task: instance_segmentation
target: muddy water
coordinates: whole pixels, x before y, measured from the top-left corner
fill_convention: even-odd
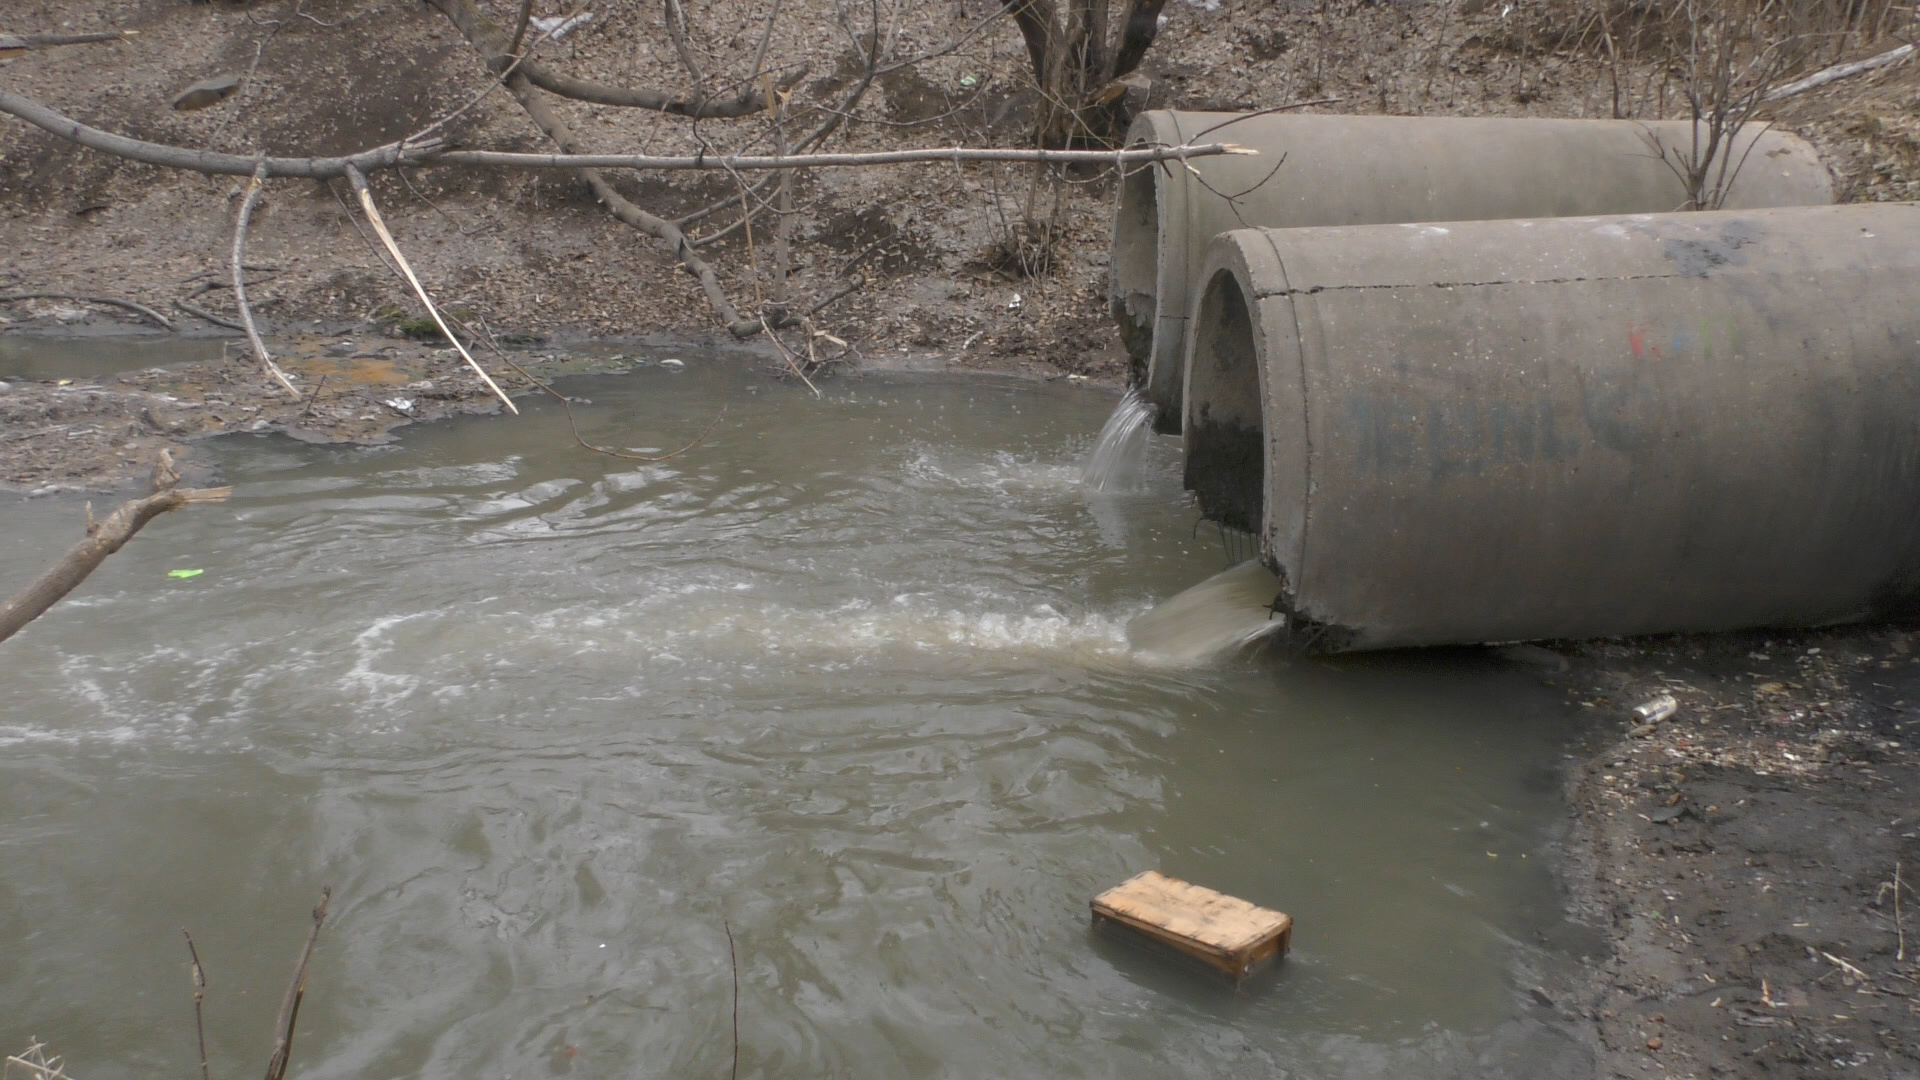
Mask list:
[[[1142,663],[1128,654],[1126,621],[1227,564],[1187,506],[1162,442],[1146,493],[1089,499],[1079,467],[1112,399],[1064,386],[880,376],[828,386],[826,398],[692,357],[688,368],[572,382],[589,439],[639,450],[679,445],[728,408],[703,446],[664,464],[621,461],[577,451],[556,408],[413,430],[394,448],[338,451],[249,436],[216,445],[236,499],[162,518],[73,597],[0,652],[0,1040],[48,1039],[90,1080],[193,1072],[191,999],[178,927],[193,928],[209,973],[208,1024],[216,1075],[256,1070],[314,894],[331,882],[335,915],[315,962],[293,1066],[304,1078],[726,1075],[731,1051],[730,926],[738,965],[741,1076],[1561,1076],[1578,1054],[1525,992],[1570,959],[1546,851],[1556,819],[1557,700],[1529,679],[1460,653],[1293,666],[1256,653],[1200,669]],[[1088,932],[1088,897],[1149,866],[1290,911],[1297,920],[1295,953],[1279,971],[1236,991]],[[72,536],[80,505],[39,499],[0,507],[0,584],[20,582]]]
[[[80,335],[62,337],[13,334],[0,334],[0,380],[50,380],[69,378],[81,381],[102,378],[141,368],[220,359],[224,342],[220,339],[157,335],[151,340],[131,345],[127,335],[102,336]]]

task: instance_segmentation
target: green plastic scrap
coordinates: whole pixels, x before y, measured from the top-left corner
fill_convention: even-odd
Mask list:
[[[176,579],[190,579],[199,576],[204,573],[204,569],[173,569],[168,572],[168,577]]]

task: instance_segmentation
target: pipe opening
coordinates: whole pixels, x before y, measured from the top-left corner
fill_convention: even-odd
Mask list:
[[[1137,169],[1123,179],[1119,211],[1116,216],[1110,273],[1112,312],[1130,358],[1130,384],[1136,386],[1145,385],[1153,347],[1156,306],[1160,235],[1158,188],[1160,170],[1151,166]]]
[[[1186,398],[1186,486],[1196,494],[1203,516],[1229,528],[1260,535],[1264,519],[1265,439],[1258,347],[1244,292],[1232,271],[1221,270],[1207,283],[1195,313]]]

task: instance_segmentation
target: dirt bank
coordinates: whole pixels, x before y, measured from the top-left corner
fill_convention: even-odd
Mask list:
[[[1581,1000],[1552,1004],[1592,1024],[1604,1077],[1813,1076],[1912,1077],[1920,1068],[1920,932],[1911,875],[1920,853],[1920,765],[1911,728],[1920,718],[1920,636],[1908,629],[1883,627],[1660,638],[1568,645],[1569,671],[1545,674],[1594,717],[1567,788],[1576,824],[1569,882],[1577,913],[1610,933],[1614,951],[1596,961]],[[1630,707],[1669,694],[1678,706],[1672,717],[1650,725],[1630,716]]]

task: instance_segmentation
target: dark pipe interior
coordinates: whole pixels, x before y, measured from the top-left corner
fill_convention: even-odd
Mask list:
[[[1154,166],[1139,168],[1124,179],[1120,209],[1116,217],[1112,261],[1114,315],[1130,359],[1130,384],[1143,386],[1152,349],[1156,307],[1160,229],[1157,185],[1160,175]]]
[[[1193,321],[1194,337],[1186,399],[1186,487],[1195,492],[1205,516],[1224,525],[1258,534],[1262,531],[1265,451],[1258,354],[1250,312],[1240,285],[1233,273],[1222,269],[1206,284]]]

